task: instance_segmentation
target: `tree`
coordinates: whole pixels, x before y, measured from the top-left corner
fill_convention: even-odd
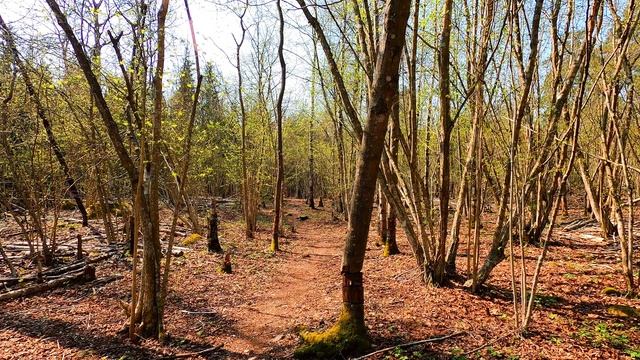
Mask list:
[[[376,60],[369,103],[367,119],[360,149],[350,207],[350,215],[343,256],[341,273],[343,281],[343,304],[339,321],[325,333],[314,336],[308,333],[304,338],[311,343],[300,349],[299,354],[313,354],[329,345],[338,351],[347,350],[361,350],[369,345],[364,316],[364,294],[362,270],[367,242],[377,178],[390,113],[394,102],[398,98],[397,90],[399,66],[405,39],[405,32],[410,11],[410,2],[392,0],[387,3],[384,10],[384,20],[383,31],[379,44],[379,54]],[[313,18],[303,0],[297,0],[313,27]]]
[[[91,63],[69,24],[65,15],[55,0],[46,0],[72,47],[77,60],[90,87],[98,109],[121,164],[126,170],[130,180],[132,191],[136,193],[135,210],[137,214],[136,219],[142,230],[145,248],[143,255],[143,275],[139,296],[136,301],[135,279],[132,285],[134,287],[132,301],[129,310],[131,320],[130,331],[131,338],[135,340],[135,333],[152,337],[160,337],[163,332],[160,308],[160,249],[158,203],[158,191],[160,167],[161,127],[163,97],[162,92],[162,84],[164,61],[165,22],[170,0],[163,0],[158,13],[158,31],[157,50],[158,54],[153,85],[154,102],[151,129],[142,130],[141,148],[140,153],[142,158],[137,167],[127,151],[109,106],[103,94],[101,86],[91,67]],[[148,130],[152,135],[152,144],[150,148],[143,134]],[[135,105],[132,100],[130,81],[127,78],[130,105]],[[134,246],[134,259],[137,247]],[[146,4],[141,7],[146,10]]]
[[[276,4],[280,20],[278,54],[281,70],[281,80],[280,89],[277,100],[276,109],[277,143],[277,147],[276,151],[277,157],[277,175],[275,188],[274,207],[274,216],[272,236],[271,249],[272,252],[279,251],[279,240],[281,229],[282,211],[284,166],[283,161],[282,123],[283,121],[283,101],[285,92],[286,76],[286,63],[284,57],[284,20],[280,0],[277,0]]]
[[[12,33],[0,16],[0,26],[4,32],[8,43],[13,55],[14,61],[21,74],[28,92],[36,105],[38,115],[41,120],[46,132],[47,138],[62,169],[66,178],[65,182],[69,190],[70,194],[74,200],[78,209],[81,213],[83,226],[88,226],[88,216],[79,190],[77,186],[76,181],[72,176],[63,151],[56,140],[51,124],[47,116],[43,105],[35,89],[30,77],[28,70],[20,57],[20,54],[14,42]]]

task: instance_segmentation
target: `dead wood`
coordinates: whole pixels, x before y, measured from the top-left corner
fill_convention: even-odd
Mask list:
[[[34,295],[46,291],[58,288],[64,286],[69,283],[83,283],[95,280],[95,267],[87,265],[79,271],[70,273],[70,274],[64,276],[47,282],[0,294],[0,302],[16,299],[22,297]]]
[[[115,252],[108,253],[93,259],[87,259],[69,264],[64,266],[55,268],[42,272],[41,277],[44,280],[51,280],[60,278],[62,276],[77,272],[77,270],[85,267],[90,264],[94,264],[113,256]],[[10,277],[0,278],[0,283],[5,283],[6,286],[12,286],[21,282],[23,283],[37,280],[39,278],[37,274],[34,274],[21,277]]]
[[[596,221],[592,219],[579,219],[568,223],[563,229],[565,231],[571,231],[578,230],[578,229],[596,224]]]
[[[216,351],[220,349],[224,346],[224,344],[220,344],[213,347],[196,352],[172,355],[160,358],[161,359],[172,359],[185,358],[194,357],[212,352]]]

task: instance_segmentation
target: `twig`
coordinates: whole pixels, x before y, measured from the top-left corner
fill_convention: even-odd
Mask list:
[[[463,355],[466,356],[474,353],[485,348],[486,347],[506,337],[513,334],[513,330],[508,332],[492,340],[487,342],[480,346],[469,351],[464,353]]]
[[[160,358],[161,359],[166,360],[171,359],[186,358],[193,357],[216,351],[217,350],[221,349],[224,345],[225,344],[220,344],[213,347],[203,350],[197,352],[178,354]]]
[[[181,312],[188,314],[206,315],[211,314],[217,314],[217,312],[215,311],[197,311],[181,310]]]
[[[450,338],[461,335],[466,333],[466,331],[458,332],[439,337],[416,341],[384,348],[354,359],[352,360],[360,360],[368,358],[375,355],[383,353],[396,348],[400,348],[409,347],[426,343],[441,341]]]

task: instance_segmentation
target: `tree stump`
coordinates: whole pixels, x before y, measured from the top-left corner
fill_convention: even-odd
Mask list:
[[[227,274],[231,274],[232,272],[231,256],[228,252],[225,256],[223,265],[221,269],[222,272]]]
[[[209,219],[208,247],[208,252],[213,253],[222,253],[223,250],[220,244],[218,233],[218,217],[217,213],[215,199],[212,202],[212,213]]]
[[[81,260],[83,259],[82,240],[82,236],[81,234],[77,234],[77,252],[76,256],[77,260]]]

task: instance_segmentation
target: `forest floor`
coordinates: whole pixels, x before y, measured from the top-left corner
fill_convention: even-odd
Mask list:
[[[206,253],[206,239],[190,244],[177,244],[188,248],[182,256],[174,259],[165,319],[165,326],[168,337],[164,343],[146,340],[135,346],[119,333],[127,319],[118,302],[128,301],[130,290],[130,257],[118,256],[97,264],[98,282],[76,285],[0,304],[0,359],[154,359],[195,352],[224,344],[220,350],[192,358],[209,359],[268,359],[289,358],[298,344],[300,329],[325,329],[336,319],[340,305],[340,262],[346,223],[332,218],[330,208],[311,210],[300,200],[286,200],[287,224],[295,217],[306,215],[308,220],[295,222],[296,233],[291,233],[289,224],[279,254],[268,253],[270,212],[261,213],[256,239],[245,240],[237,209],[221,211],[222,247],[232,254],[233,274],[224,274],[219,271],[223,256]],[[595,359],[640,358],[639,300],[603,294],[605,288],[625,289],[619,266],[619,252],[614,241],[604,241],[594,225],[569,232],[560,225],[555,233],[542,273],[531,326],[525,337],[512,335],[513,313],[509,262],[505,261],[495,270],[487,288],[475,295],[455,282],[444,288],[433,288],[422,285],[410,248],[399,229],[400,255],[385,258],[372,227],[365,264],[366,318],[375,349],[456,333],[461,333],[445,340],[404,349],[396,348],[371,359]],[[530,245],[525,252],[529,275],[533,272],[539,248]],[[485,249],[490,239],[494,214],[489,214],[482,232]],[[59,237],[66,232],[90,233],[90,229],[61,223]],[[457,267],[464,272],[466,261],[462,245]],[[562,224],[581,217],[579,213],[559,217]],[[105,284],[99,282],[102,277],[122,275],[120,279]],[[8,276],[8,269],[3,262],[0,266],[0,276]],[[34,266],[25,260],[16,264],[26,269]],[[5,246],[17,237],[1,238]],[[12,232],[10,224],[4,223],[0,227]],[[101,222],[92,221],[95,230]]]

